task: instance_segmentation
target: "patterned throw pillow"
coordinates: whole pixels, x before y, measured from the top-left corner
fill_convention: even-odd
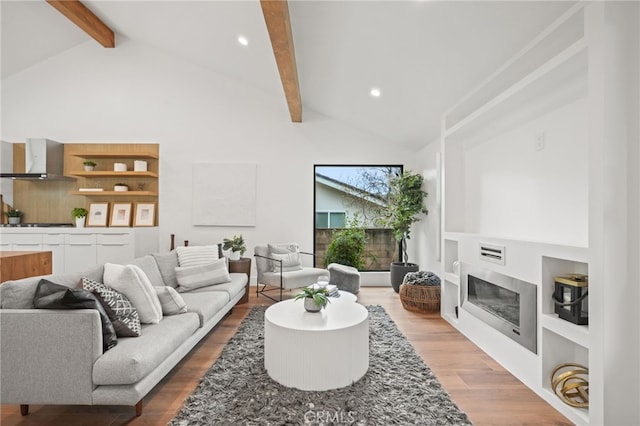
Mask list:
[[[104,302],[109,309],[106,309],[113,324],[118,337],[137,337],[141,335],[141,327],[138,313],[127,297],[103,284],[85,277],[80,280],[83,288],[99,296],[98,300]]]

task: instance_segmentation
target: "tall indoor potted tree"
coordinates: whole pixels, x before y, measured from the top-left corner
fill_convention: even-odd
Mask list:
[[[410,237],[410,231],[412,224],[421,220],[421,214],[427,214],[428,212],[424,204],[427,193],[422,189],[423,181],[422,175],[406,170],[401,175],[391,177],[389,183],[389,194],[386,208],[381,219],[383,225],[392,229],[400,248],[400,258],[398,262],[391,262],[390,268],[391,284],[397,294],[406,273],[419,271],[419,265],[408,262],[407,241]]]

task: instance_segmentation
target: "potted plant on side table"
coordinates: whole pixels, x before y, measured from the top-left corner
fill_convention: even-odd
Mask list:
[[[330,301],[328,295],[328,291],[326,287],[310,286],[302,289],[302,292],[295,296],[295,300],[304,299],[304,307],[306,311],[311,312],[320,312]]]
[[[422,175],[406,170],[401,175],[390,178],[390,191],[387,205],[381,220],[383,225],[392,229],[400,247],[400,261],[390,263],[391,284],[397,294],[406,273],[419,271],[419,265],[408,262],[407,241],[410,237],[411,224],[422,220],[421,213],[427,214],[428,212],[424,204],[427,193],[422,189],[423,181]]]
[[[22,217],[24,213],[20,210],[11,208],[6,213],[6,214],[8,218],[8,223],[11,224],[20,224],[21,220],[21,216]]]
[[[245,242],[243,238],[242,234],[238,235],[235,235],[230,239],[225,238],[223,241],[223,250],[230,250],[229,259],[232,260],[239,260],[246,251],[247,250]]]
[[[79,228],[83,228],[85,224],[86,217],[88,213],[87,209],[80,207],[74,207],[71,214],[73,218],[75,218],[76,227]]]

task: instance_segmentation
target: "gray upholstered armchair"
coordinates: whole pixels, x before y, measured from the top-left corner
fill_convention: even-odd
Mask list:
[[[294,243],[282,243],[254,247],[254,256],[256,260],[257,280],[257,287],[256,291],[257,295],[261,294],[266,297],[275,301],[282,300],[283,290],[288,290],[307,286],[316,283],[318,278],[322,276],[329,278],[329,272],[325,269],[302,266],[301,255],[315,256],[313,253],[301,252],[298,245]],[[268,291],[276,291],[279,290],[279,300],[265,293]]]

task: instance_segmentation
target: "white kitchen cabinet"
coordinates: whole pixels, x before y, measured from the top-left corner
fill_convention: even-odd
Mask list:
[[[52,251],[52,274],[64,273],[65,269],[65,257],[64,234],[60,233],[51,234],[47,233],[42,235],[42,251]]]
[[[132,260],[134,257],[133,235],[129,232],[125,233],[113,234],[97,234],[97,264],[103,264],[107,262],[114,263],[125,263]]]
[[[54,274],[67,272],[82,271],[96,265],[108,262],[113,263],[127,263],[138,257],[158,251],[158,228],[68,228],[55,227],[47,228],[15,228],[8,227],[0,229],[0,251],[52,251],[52,269]]]
[[[95,234],[65,234],[65,272],[77,272],[82,271],[96,265],[97,261],[96,236]]]

